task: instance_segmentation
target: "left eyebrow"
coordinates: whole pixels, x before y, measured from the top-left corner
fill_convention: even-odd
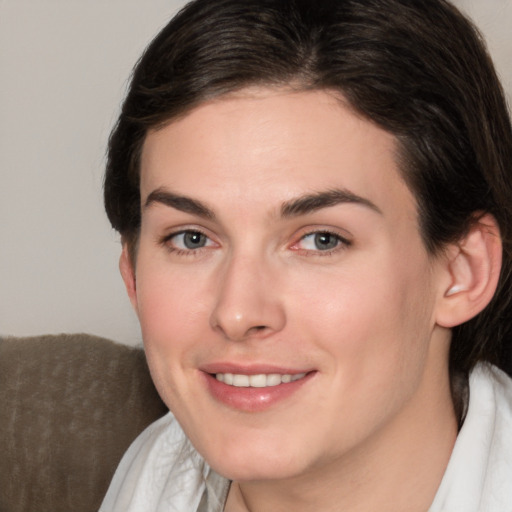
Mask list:
[[[312,213],[321,209],[347,203],[359,204],[372,210],[382,215],[382,212],[374,203],[367,199],[357,195],[346,189],[333,189],[325,191],[309,194],[293,199],[284,203],[281,208],[281,213],[282,217],[294,217],[307,214]]]

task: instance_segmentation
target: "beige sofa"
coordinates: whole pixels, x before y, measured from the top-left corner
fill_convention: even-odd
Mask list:
[[[146,426],[168,411],[153,387],[142,350],[117,344],[102,338],[81,334],[0,339],[0,512],[96,512],[120,458],[131,442]]]

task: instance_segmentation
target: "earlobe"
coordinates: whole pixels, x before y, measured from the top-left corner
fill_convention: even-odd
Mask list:
[[[126,243],[123,243],[122,251],[119,262],[119,267],[121,275],[125,285],[126,290],[132,305],[135,311],[137,312],[136,280],[135,269],[130,256],[130,252]]]
[[[481,312],[491,300],[496,290],[501,269],[502,245],[499,228],[496,221],[492,215],[486,214],[480,218],[473,224],[465,237],[457,243],[450,247],[448,260],[446,264],[449,277],[449,284],[445,290],[441,290],[442,296],[438,305],[436,319],[438,325],[449,328],[462,324]]]

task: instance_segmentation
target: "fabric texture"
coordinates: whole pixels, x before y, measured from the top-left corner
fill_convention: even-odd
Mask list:
[[[466,419],[458,437],[443,479],[429,512],[512,512],[512,380],[505,373],[489,365],[479,364],[470,375],[469,390],[469,404]],[[174,417],[170,413],[151,426],[133,443],[120,465],[99,512],[222,512],[230,483],[213,472],[190,444]]]
[[[0,339],[0,512],[97,512],[120,460],[130,445],[146,427],[167,413],[167,409],[154,388],[142,349],[122,345],[103,338],[85,334],[65,334],[20,338],[10,337]]]
[[[443,479],[429,512],[512,512],[512,380],[503,372],[489,365],[479,365],[470,376],[470,392],[469,405],[466,419],[458,437]]]
[[[132,445],[120,463],[106,497],[99,512],[222,512],[230,482],[215,474],[194,449],[170,412],[145,430]]]

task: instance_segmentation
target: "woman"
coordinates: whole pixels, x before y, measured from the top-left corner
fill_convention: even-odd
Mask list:
[[[144,432],[124,456],[101,511],[279,511],[509,511],[512,470],[512,384],[498,367],[506,361],[510,332],[511,125],[499,83],[475,29],[452,6],[441,0],[414,2],[402,0],[196,0],[183,9],[158,35],[137,64],[123,109],[110,141],[104,198],[109,219],[122,236],[121,274],[140,322],[151,375],[171,413]]]

